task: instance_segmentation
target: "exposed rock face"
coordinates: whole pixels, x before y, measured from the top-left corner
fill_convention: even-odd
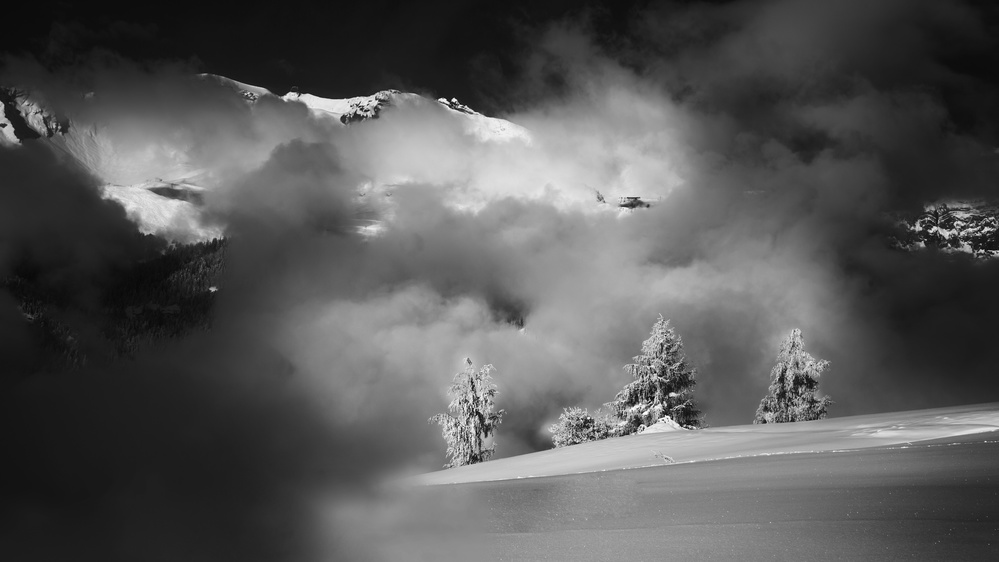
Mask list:
[[[2,110],[3,120],[0,125],[4,139],[7,143],[17,143],[27,140],[40,138],[40,134],[29,126],[21,112],[18,102],[18,93],[16,90],[7,88],[0,88],[0,103],[2,103]]]
[[[45,110],[37,103],[29,98],[27,93],[14,88],[8,88],[0,87],[0,104],[2,104],[2,116],[0,116],[0,144],[15,144],[28,140],[38,139],[44,136],[50,138],[56,134],[65,134],[69,129],[69,121],[65,119],[60,119]]]
[[[908,250],[932,248],[948,252],[965,253],[981,259],[990,259],[999,256],[999,205],[983,201],[950,201],[927,205],[921,215],[914,217],[901,217],[898,221],[904,233],[895,241],[897,247]]]
[[[460,103],[456,98],[452,98],[449,100],[445,98],[439,98],[437,101],[449,109],[470,115],[481,115],[468,106]]]
[[[351,102],[348,111],[340,116],[341,123],[348,124],[378,118],[380,112],[385,108],[391,105],[393,95],[402,93],[397,90],[383,90],[371,96],[359,98]]]

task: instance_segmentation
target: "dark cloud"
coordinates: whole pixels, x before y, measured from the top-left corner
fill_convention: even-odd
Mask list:
[[[95,48],[120,50],[122,46],[150,42],[155,38],[157,27],[154,23],[140,23],[103,17],[93,25],[86,25],[79,21],[56,21],[52,23],[42,55],[47,62],[67,62],[75,60],[83,53],[88,53]]]
[[[155,555],[168,559],[229,556],[265,560],[381,559],[374,554],[392,546],[395,532],[415,534],[416,540],[443,529],[433,525],[410,530],[416,516],[408,505],[375,489],[385,476],[405,474],[427,464],[420,455],[432,446],[429,436],[411,435],[399,428],[425,426],[426,413],[410,403],[437,392],[416,392],[390,369],[349,348],[325,365],[308,363],[333,330],[293,337],[292,327],[310,331],[316,324],[297,325],[293,312],[343,294],[343,284],[324,287],[344,263],[314,263],[315,258],[357,254],[360,242],[345,234],[350,224],[349,181],[330,146],[293,141],[276,149],[259,168],[232,180],[228,204],[217,209],[232,228],[234,248],[213,331],[146,349],[132,359],[59,373],[30,373],[38,355],[26,320],[6,293],[1,294],[5,370],[2,415],[9,462],[2,467],[4,536],[10,556],[29,559],[127,560]],[[71,295],[85,288],[98,292],[106,284],[94,277],[126,259],[138,259],[145,254],[128,252],[135,229],[118,206],[100,199],[91,179],[79,169],[62,167],[41,144],[2,150],[5,177],[17,178],[6,198],[5,267],[16,255],[41,256],[29,262]],[[377,519],[392,525],[376,532],[363,529]],[[383,539],[376,544],[361,543],[356,534]],[[422,502],[428,510],[450,508]]]
[[[4,174],[3,186],[0,190],[0,275],[7,275],[16,271],[33,275],[37,282],[68,297],[85,299],[111,267],[141,255],[144,243],[135,231],[135,225],[127,219],[121,207],[100,197],[97,180],[71,162],[61,159],[42,146],[29,143],[22,147],[0,150],[0,169]]]

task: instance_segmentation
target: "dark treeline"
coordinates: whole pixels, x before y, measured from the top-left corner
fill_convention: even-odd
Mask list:
[[[103,303],[107,316],[103,333],[112,343],[118,356],[131,356],[144,344],[166,337],[178,337],[196,329],[209,329],[211,324],[211,310],[225,265],[226,239],[215,239],[208,242],[174,246],[155,258],[138,263],[117,277],[104,294]]]
[[[98,354],[111,359],[131,357],[144,346],[161,339],[182,336],[194,330],[206,330],[211,327],[212,309],[225,267],[226,239],[215,239],[193,244],[173,245],[157,251],[143,259],[120,266],[100,283],[96,299],[83,299],[49,288],[39,273],[27,267],[17,267],[0,280],[0,288],[12,297],[24,322],[24,332],[37,352],[18,369],[26,372],[53,371],[83,367]]]

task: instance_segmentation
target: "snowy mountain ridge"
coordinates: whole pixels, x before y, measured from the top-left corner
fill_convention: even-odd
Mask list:
[[[318,116],[332,118],[344,125],[377,118],[387,108],[398,106],[406,101],[429,100],[423,96],[394,89],[380,91],[370,95],[339,99],[321,97],[293,90],[280,97],[264,88],[248,84],[217,75],[203,74],[197,78],[213,81],[232,90],[249,103],[254,103],[264,96],[272,96],[283,101],[302,103]],[[71,119],[56,117],[56,113],[44,107],[30,96],[29,92],[15,88],[0,87],[0,100],[3,104],[3,113],[0,117],[0,143],[9,145],[43,137],[50,138],[57,134],[67,134],[71,127]],[[531,135],[527,129],[505,120],[486,116],[453,99],[439,98],[436,102],[451,113],[467,117],[466,131],[482,141],[500,142],[514,140],[531,143]]]
[[[205,224],[200,215],[204,195],[215,187],[211,174],[187,162],[185,149],[154,139],[145,147],[120,146],[102,123],[82,126],[32,96],[30,92],[18,87],[0,87],[0,147],[15,147],[26,142],[41,142],[73,160],[102,182],[102,195],[121,204],[142,231],[181,241],[204,240],[224,235],[219,227]],[[194,77],[230,90],[252,107],[264,98],[304,105],[314,118],[348,128],[418,107],[438,111],[457,122],[470,141],[496,146],[511,143],[530,148],[534,141],[530,131],[512,122],[483,115],[454,98],[435,99],[391,89],[369,95],[338,99],[321,97],[295,90],[279,96],[267,89],[217,75],[203,74]],[[913,216],[892,215],[901,232],[889,242],[903,251],[923,251],[929,249],[984,259],[999,258],[999,205],[985,201],[939,201],[926,204],[923,213]],[[405,183],[405,178],[382,179],[382,183],[368,181],[357,189],[369,207],[374,193],[391,194],[393,184]],[[607,207],[624,211],[651,206],[639,197],[620,197],[619,203]],[[366,221],[357,231],[364,236],[377,234],[381,220],[390,219],[390,214]],[[101,93],[87,92],[82,98],[89,99]],[[598,190],[597,202],[606,202]]]
[[[967,254],[980,259],[990,259],[999,257],[999,205],[981,200],[970,201],[940,201],[927,204],[924,208],[924,212],[917,217],[899,218],[898,223],[904,234],[894,241],[896,246],[905,250],[915,250],[934,249],[948,253]]]
[[[263,95],[272,95],[288,102],[301,102],[317,115],[331,117],[345,125],[378,118],[382,112],[391,107],[397,107],[407,102],[424,101],[430,99],[418,94],[404,92],[394,89],[383,90],[370,95],[339,99],[333,98],[324,98],[310,94],[299,92],[296,88],[282,96],[277,96],[265,88],[254,86],[216,75],[202,74],[202,78],[215,80],[239,93],[245,99],[254,103]],[[529,144],[533,141],[531,135],[527,129],[503,119],[488,117],[459,102],[456,98],[447,99],[442,97],[436,100],[438,104],[453,113],[464,117],[465,132],[484,142],[520,141]]]
[[[203,192],[214,189],[213,180],[186,160],[184,149],[172,147],[168,142],[153,142],[143,149],[119,146],[103,125],[75,126],[71,118],[57,118],[58,113],[47,108],[23,89],[0,88],[3,111],[0,115],[0,146],[15,147],[26,142],[44,141],[58,152],[67,155],[101,181],[103,195],[121,204],[143,232],[184,241],[209,239],[223,234],[218,228],[204,224],[199,218]],[[526,129],[503,119],[487,117],[454,100],[443,102],[396,90],[384,90],[371,95],[340,99],[324,98],[294,90],[282,96],[276,95],[267,89],[216,75],[202,74],[195,77],[227,88],[252,106],[266,96],[287,103],[302,103],[315,118],[332,122],[339,126],[351,126],[382,117],[386,112],[405,111],[404,106],[437,107],[460,123],[465,134],[477,142],[488,143],[520,142],[530,146],[532,136]],[[379,231],[367,222],[358,230],[364,236]],[[365,185],[359,194],[369,193],[379,186]],[[88,100],[100,92],[84,95]]]

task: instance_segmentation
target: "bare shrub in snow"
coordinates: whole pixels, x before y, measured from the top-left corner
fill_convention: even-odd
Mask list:
[[[549,427],[555,448],[558,448],[590,441],[605,439],[613,434],[616,424],[607,414],[599,413],[595,416],[591,416],[585,408],[573,407],[564,409],[557,422]]]
[[[661,451],[652,451],[654,456],[659,459],[663,461],[664,464],[673,464],[677,461],[671,457],[665,454]]]

